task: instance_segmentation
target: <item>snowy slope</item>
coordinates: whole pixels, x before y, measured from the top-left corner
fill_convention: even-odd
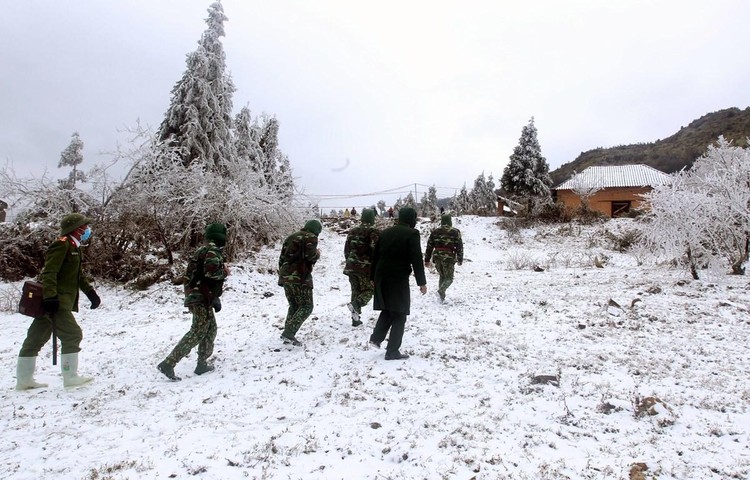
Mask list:
[[[620,479],[644,469],[645,478],[674,479],[750,478],[749,294],[747,277],[729,276],[709,281],[691,281],[683,270],[639,264],[634,256],[613,251],[602,232],[631,229],[629,220],[616,220],[599,227],[546,227],[512,233],[498,227],[496,218],[461,217],[453,220],[464,236],[466,259],[443,305],[436,298],[437,274],[428,272],[428,295],[421,296],[412,280],[412,314],[408,320],[402,350],[413,357],[401,362],[384,362],[383,351],[366,345],[376,316],[370,307],[363,313],[364,327],[352,328],[347,308],[349,285],[343,273],[343,236],[326,227],[320,237],[321,259],[315,268],[315,310],[298,334],[305,348],[284,347],[278,339],[287,305],[274,273],[279,247],[262,251],[251,261],[233,266],[220,314],[215,356],[216,372],[194,376],[194,353],[176,366],[182,382],[170,382],[154,368],[190,327],[179,287],[160,285],[142,293],[98,286],[104,304],[95,312],[84,307],[77,317],[84,330],[80,372],[96,376],[94,384],[66,392],[47,345],[39,358],[37,378],[51,387],[31,392],[15,392],[15,359],[29,321],[19,314],[1,313],[0,357],[6,372],[1,398],[0,479],[165,479],[169,478],[366,479]],[[637,405],[644,397],[657,397],[656,415],[636,416]],[[558,376],[559,385],[535,382],[539,375]],[[20,284],[0,285],[5,299]],[[423,247],[431,224],[421,223]],[[604,261],[604,268],[594,267],[594,257]]]

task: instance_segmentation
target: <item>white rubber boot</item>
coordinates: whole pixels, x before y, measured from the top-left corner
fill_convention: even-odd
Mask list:
[[[18,357],[17,368],[17,381],[16,390],[24,390],[47,387],[49,385],[36,382],[33,377],[35,370],[36,356],[33,357]]]
[[[92,381],[92,377],[79,376],[77,372],[78,368],[78,353],[61,354],[61,369],[65,387],[74,387],[86,384]]]

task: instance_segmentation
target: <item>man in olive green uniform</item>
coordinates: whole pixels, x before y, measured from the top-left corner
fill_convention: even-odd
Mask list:
[[[60,225],[60,236],[48,248],[40,280],[43,286],[43,304],[47,315],[34,318],[19,354],[17,368],[17,390],[23,390],[46,387],[46,384],[38,383],[33,378],[36,359],[40,350],[48,341],[54,331],[61,343],[61,369],[65,387],[73,387],[89,383],[94,378],[78,375],[78,354],[83,334],[72,313],[78,311],[79,290],[84,292],[94,310],[102,302],[82,272],[83,252],[80,245],[91,236],[90,219],[79,213],[72,213],[63,218]]]
[[[217,325],[214,313],[221,310],[221,298],[224,282],[230,271],[225,265],[222,250],[226,242],[227,229],[223,224],[213,223],[206,227],[204,235],[205,243],[194,252],[190,259],[185,276],[185,299],[184,304],[192,314],[192,322],[190,330],[185,334],[167,357],[156,368],[171,380],[180,380],[173,371],[176,364],[198,345],[198,358],[194,373],[198,375],[214,370],[214,366],[208,363],[208,358],[212,355],[217,331]]]
[[[344,274],[348,276],[351,288],[351,301],[346,305],[351,312],[352,326],[359,326],[363,324],[360,318],[362,307],[371,300],[374,290],[371,274],[372,257],[374,252],[375,245],[379,237],[380,231],[374,226],[375,212],[369,209],[363,209],[361,217],[361,224],[351,229],[347,237],[344,248],[345,265]]]
[[[428,239],[425,254],[425,258],[424,262],[425,266],[429,266],[432,257],[437,271],[439,275],[439,283],[438,292],[441,303],[445,300],[446,289],[453,283],[455,264],[462,265],[463,259],[463,244],[460,231],[452,226],[451,216],[448,214],[441,215],[441,226],[432,231]]]
[[[386,360],[406,359],[410,356],[399,352],[405,327],[406,317],[410,312],[410,297],[409,278],[413,269],[415,279],[423,296],[427,291],[421,248],[419,231],[415,229],[417,216],[413,208],[407,207],[400,210],[397,224],[382,231],[374,251],[372,274],[375,283],[374,300],[374,309],[381,312],[370,338],[370,343],[379,347],[390,331],[385,357]]]
[[[322,224],[317,220],[309,220],[301,230],[292,234],[286,238],[283,244],[279,259],[279,279],[278,284],[283,287],[289,305],[284,328],[281,338],[285,343],[290,343],[296,346],[303,345],[296,338],[296,334],[304,322],[311,314],[314,306],[313,301],[313,283],[312,270],[314,265],[320,257],[320,251],[317,247],[318,243],[318,236],[322,230]]]

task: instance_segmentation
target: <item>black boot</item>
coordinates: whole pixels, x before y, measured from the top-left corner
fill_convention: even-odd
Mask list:
[[[174,366],[170,364],[166,359],[157,366],[158,370],[168,378],[174,381],[178,381],[182,378],[176,376],[174,370]]]
[[[214,370],[216,368],[212,365],[208,364],[206,360],[203,360],[199,359],[197,363],[197,365],[194,371],[195,374],[200,375]]]
[[[282,332],[281,337],[282,341],[286,344],[291,344],[294,346],[302,346],[302,344],[299,340],[298,341],[294,335],[290,335],[283,333]]]
[[[386,353],[385,356],[385,360],[404,360],[409,358],[409,354],[403,354],[398,351],[397,351],[393,353]]]

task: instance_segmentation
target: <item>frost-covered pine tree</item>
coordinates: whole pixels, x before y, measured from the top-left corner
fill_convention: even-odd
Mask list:
[[[525,200],[530,209],[536,201],[550,198],[550,187],[552,183],[546,159],[542,156],[541,149],[537,136],[537,130],[534,124],[533,116],[527,125],[523,128],[519,143],[510,157],[510,161],[506,167],[501,178],[501,187],[508,193],[520,199]]]
[[[496,214],[497,208],[497,196],[495,193],[495,185],[493,175],[490,174],[484,183],[480,198],[480,206],[488,215],[492,215]]]
[[[84,144],[80,137],[78,132],[73,132],[70,144],[61,152],[61,156],[58,164],[58,168],[67,167],[73,167],[67,178],[59,181],[61,188],[66,189],[75,189],[77,181],[85,182],[86,178],[85,173],[77,168],[83,161],[83,156],[82,151]]]
[[[274,187],[276,192],[283,204],[288,204],[291,200],[294,194],[294,184],[292,170],[288,156],[279,152],[278,169],[276,180]]]
[[[403,201],[403,206],[406,207],[410,207],[415,209],[416,210],[417,209],[416,200],[412,192],[409,192]]]
[[[210,170],[220,172],[225,171],[226,163],[234,157],[234,144],[232,140],[232,98],[235,88],[230,76],[226,71],[224,50],[220,39],[224,36],[224,23],[227,19],[220,2],[215,2],[208,9],[207,27],[198,43],[198,48],[187,56],[186,69],[182,77],[173,87],[171,101],[157,136],[159,141],[178,153],[185,167],[197,162]]]
[[[235,146],[237,161],[244,162],[248,164],[253,171],[257,173],[258,177],[258,187],[265,186],[265,176],[263,170],[264,162],[262,159],[263,153],[260,147],[260,132],[257,125],[253,120],[249,108],[245,105],[236,116],[234,122]]]
[[[398,211],[405,206],[406,206],[403,199],[400,196],[396,201],[393,206],[394,211]]]
[[[473,213],[481,215],[490,215],[495,214],[497,202],[496,195],[494,192],[495,188],[493,177],[491,174],[486,179],[483,171],[475,180],[474,187],[468,195],[470,203],[469,209]]]
[[[437,205],[438,201],[436,188],[434,185],[429,187],[427,192],[423,196],[421,202],[421,215],[425,217],[431,217],[439,212]]]
[[[262,153],[262,170],[268,185],[274,185],[274,178],[277,167],[276,160],[277,156],[278,142],[279,122],[275,117],[271,117],[264,113],[260,120],[260,146]]]
[[[454,207],[458,215],[468,214],[471,213],[471,200],[465,183],[461,189],[455,200]]]

